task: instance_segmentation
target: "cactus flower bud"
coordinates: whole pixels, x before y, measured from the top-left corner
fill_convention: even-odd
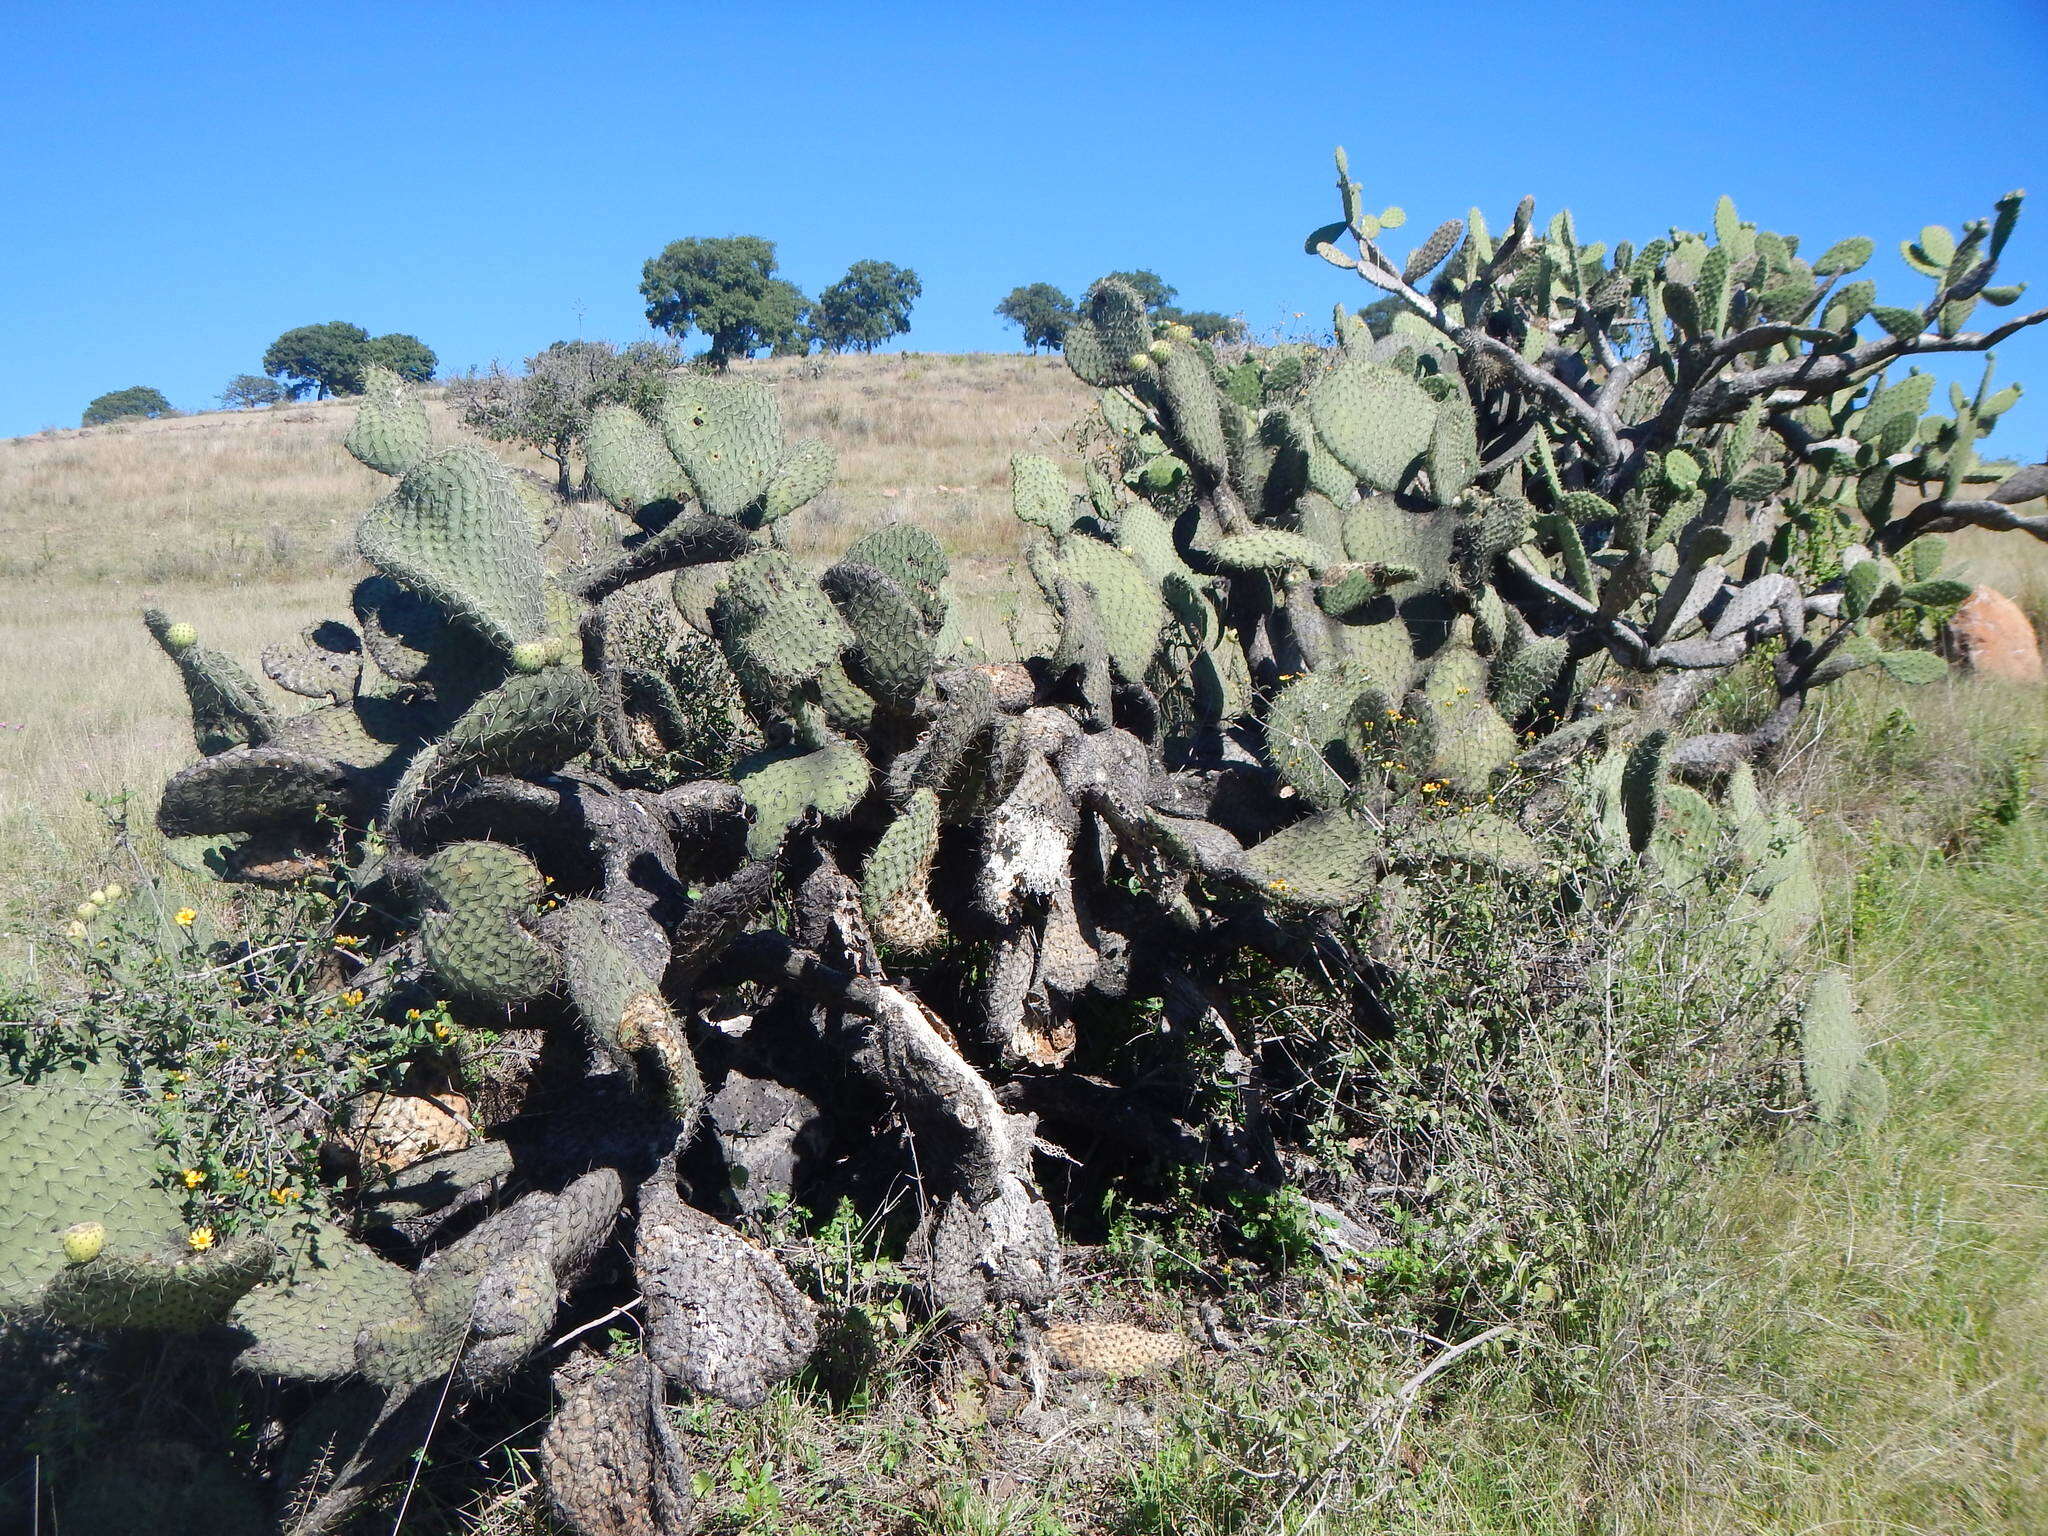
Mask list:
[[[513,647],[511,660],[515,670],[522,673],[536,673],[543,669],[550,661],[549,647],[546,641],[521,642]]]
[[[125,887],[117,882],[109,882],[104,888],[104,899],[109,902],[121,899],[126,893]]]
[[[80,904],[74,909],[77,918],[82,922],[89,921],[97,915],[100,909],[98,904],[89,900]]]
[[[1162,339],[1152,343],[1149,349],[1150,356],[1159,363],[1164,363],[1170,360],[1172,353],[1172,347],[1170,341]]]
[[[169,625],[164,635],[164,642],[172,651],[182,651],[195,645],[198,637],[195,627],[191,623],[180,622]]]
[[[89,1221],[76,1224],[66,1229],[60,1237],[67,1261],[73,1264],[83,1264],[98,1256],[104,1246],[106,1231],[102,1223]]]
[[[1139,352],[1131,355],[1126,361],[1129,368],[1135,371],[1143,372],[1153,368],[1153,358],[1148,352]]]

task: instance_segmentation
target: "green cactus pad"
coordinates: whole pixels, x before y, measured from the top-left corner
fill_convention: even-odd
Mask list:
[[[268,1278],[239,1301],[227,1321],[251,1340],[235,1359],[240,1368],[261,1374],[301,1381],[334,1381],[355,1372],[357,1336],[366,1328],[416,1315],[412,1273],[383,1259],[330,1222],[320,1220],[296,1235]]]
[[[593,412],[585,438],[585,458],[592,485],[604,499],[626,513],[664,501],[680,501],[693,494],[689,479],[667,446],[659,430],[638,412],[623,404],[603,404]]]
[[[1143,356],[1149,366],[1150,331],[1141,298],[1126,284],[1111,279],[1098,283],[1083,302],[1080,315],[1067,327],[1062,339],[1062,350],[1069,368],[1086,383],[1102,387],[1128,382],[1137,372],[1130,359]]]
[[[1469,809],[1459,815],[1428,824],[1402,842],[1399,849],[1400,858],[1429,864],[1462,863],[1485,871],[1530,880],[1538,879],[1544,871],[1543,847],[1519,826],[1503,817],[1481,809]]]
[[[901,710],[912,707],[929,679],[935,657],[934,636],[927,630],[922,612],[900,586],[876,568],[844,560],[827,571],[820,583],[853,633],[855,646],[849,654],[850,672],[862,687],[877,699]]]
[[[442,768],[475,768],[485,772],[549,773],[557,770],[590,748],[599,700],[594,680],[579,668],[555,665],[530,674],[515,674],[476,700],[446,731],[437,745]]]
[[[1512,720],[1525,713],[1557,681],[1569,656],[1569,641],[1563,637],[1539,637],[1522,643],[1501,654],[1489,669],[1487,683],[1489,697],[1504,719]]]
[[[1854,1130],[1873,1128],[1884,1117],[1888,1096],[1883,1076],[1867,1059],[1867,1045],[1858,1023],[1847,974],[1837,966],[1822,970],[1812,982],[1800,1020],[1800,1059],[1805,1086],[1817,1118],[1827,1125]]]
[[[1483,793],[1495,772],[1513,759],[1517,743],[1513,732],[1486,696],[1487,666],[1468,645],[1452,644],[1440,653],[1423,688],[1434,723],[1435,747],[1431,771],[1458,791],[1467,794]]]
[[[358,546],[365,558],[400,584],[424,596],[467,623],[506,656],[518,643],[542,638],[547,629],[542,566],[533,522],[504,465],[483,450],[464,446],[432,453],[410,469],[393,494],[366,513],[358,530]]]
[[[1455,393],[1438,404],[1428,444],[1425,450],[1425,466],[1429,472],[1431,496],[1440,504],[1447,504],[1462,493],[1478,473],[1480,460],[1475,421],[1471,407],[1462,393]]]
[[[746,841],[750,858],[772,858],[789,828],[812,809],[828,820],[846,817],[866,794],[870,778],[869,762],[851,742],[834,740],[814,750],[776,749],[753,756],[741,763],[734,773],[753,818]]]
[[[190,625],[175,625],[160,610],[150,609],[143,612],[144,623],[161,647],[178,665],[187,695],[196,745],[202,753],[218,753],[238,746],[264,745],[276,733],[277,716],[247,672],[230,658],[174,631],[190,630]]]
[[[742,521],[762,496],[785,459],[778,400],[773,390],[763,385],[695,374],[671,380],[657,412],[661,432],[673,456],[679,461],[706,510],[719,517]]]
[[[1656,829],[1661,805],[1670,733],[1660,730],[1647,733],[1628,753],[1619,779],[1619,801],[1630,848],[1640,854],[1649,848]]]
[[[191,1334],[224,1320],[237,1302],[268,1275],[276,1258],[275,1248],[262,1237],[241,1237],[197,1254],[181,1241],[157,1256],[105,1252],[88,1262],[68,1266],[51,1280],[44,1294],[44,1309],[53,1320],[72,1327],[91,1329],[137,1329]]]
[[[1346,813],[1334,811],[1318,814],[1286,828],[1246,851],[1245,863],[1269,898],[1286,904],[1314,908],[1333,908],[1353,905],[1369,896],[1379,883],[1385,850],[1378,832],[1367,823]]]
[[[63,1233],[80,1223],[99,1223],[106,1235],[96,1256],[167,1252],[183,1241],[184,1229],[177,1198],[157,1186],[159,1154],[150,1130],[107,1081],[77,1073],[59,1073],[35,1084],[0,1083],[0,1314],[25,1312],[39,1306],[46,1285],[68,1266]]]
[[[167,837],[209,836],[271,828],[314,827],[323,813],[342,816],[361,811],[365,792],[357,775],[336,762],[276,747],[239,748],[203,759],[181,771],[167,784],[158,812],[158,825]]]
[[[1067,576],[1089,589],[1094,598],[1108,658],[1121,674],[1132,681],[1141,681],[1149,668],[1167,619],[1165,604],[1134,559],[1115,547],[1077,534],[1061,542],[1059,565]]]
[[[1307,404],[1318,440],[1361,482],[1374,491],[1396,490],[1436,438],[1438,404],[1411,378],[1391,366],[1356,357],[1348,357],[1340,365],[1326,371],[1309,390]]]
[[[430,443],[430,430],[424,401],[396,374],[380,365],[372,365],[365,371],[363,397],[351,429],[344,440],[344,447],[364,465],[383,474],[396,477],[406,474],[427,454]]]
[[[763,550],[733,563],[713,607],[712,618],[728,660],[743,685],[768,698],[784,698],[842,655],[854,637],[814,579],[780,551]]]
[[[545,892],[545,882],[531,860],[515,849],[485,840],[447,844],[428,860],[421,879],[433,905],[421,919],[421,938],[429,964],[453,991],[489,1004],[508,1006],[526,1001],[552,987],[559,973],[558,956],[524,929],[521,919],[533,916]]]
[[[694,1124],[706,1094],[701,1073],[681,1024],[662,995],[660,986],[610,933],[604,907],[592,900],[573,901],[549,919],[549,933],[563,952],[566,990],[594,1041],[607,1057],[631,1073],[647,1072],[658,1084],[664,1108],[682,1125]]]
[[[1013,512],[1019,519],[1056,535],[1067,534],[1074,526],[1073,495],[1060,468],[1048,458],[1033,454],[1016,454],[1011,459],[1011,495]]]
[[[940,920],[929,899],[927,885],[939,844],[940,820],[938,797],[931,788],[918,788],[886,830],[867,859],[862,880],[862,903],[877,942],[913,952],[930,948],[940,937]]]
[[[1164,397],[1171,427],[1193,462],[1212,482],[1223,479],[1230,465],[1223,418],[1223,401],[1208,363],[1193,344],[1169,345],[1159,371],[1160,390]]]
[[[1389,706],[1387,697],[1365,669],[1351,662],[1311,670],[1287,684],[1273,700],[1267,720],[1268,755],[1282,776],[1309,805],[1323,811],[1340,805],[1357,782],[1363,726],[1371,720],[1375,736]]]
[[[1229,570],[1257,570],[1281,572],[1296,568],[1306,569],[1311,576],[1322,574],[1327,558],[1327,552],[1313,541],[1299,534],[1279,529],[1262,527],[1224,537],[1216,542],[1212,552],[1217,564]]]
[[[831,448],[819,439],[806,438],[791,446],[761,493],[758,518],[758,525],[772,523],[813,500],[831,485],[836,469],[836,458]]]

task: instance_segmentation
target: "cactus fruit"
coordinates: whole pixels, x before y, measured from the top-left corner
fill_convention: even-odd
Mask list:
[[[67,1263],[78,1264],[89,1262],[101,1252],[106,1240],[106,1229],[101,1222],[91,1221],[78,1223],[65,1229],[61,1236],[61,1243]]]

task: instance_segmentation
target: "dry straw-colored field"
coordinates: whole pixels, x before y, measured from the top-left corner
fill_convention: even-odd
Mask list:
[[[0,973],[31,966],[38,936],[99,879],[103,819],[86,798],[135,791],[136,822],[146,823],[156,786],[193,751],[175,672],[149,640],[135,616],[152,604],[198,623],[208,642],[252,663],[263,645],[344,610],[356,516],[390,485],[341,449],[354,408],[332,401],[0,440],[0,866]],[[929,526],[952,551],[970,596],[969,626],[996,652],[1008,646],[1012,622],[1034,623],[1017,560],[1019,526],[1008,512],[1008,458],[1017,451],[1061,452],[1088,396],[1058,357],[909,355],[834,359],[818,374],[781,361],[750,365],[748,371],[777,381],[790,434],[827,439],[840,456],[836,487],[793,522],[792,547],[800,556],[828,556],[875,522],[901,518]],[[559,536],[572,554],[584,516],[612,519],[602,505],[571,511]],[[437,441],[467,436],[441,401],[431,404]],[[536,472],[545,462],[507,444],[496,450]]]

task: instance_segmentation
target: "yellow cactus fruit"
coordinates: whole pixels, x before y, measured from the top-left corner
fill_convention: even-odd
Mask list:
[[[60,1238],[67,1261],[73,1264],[83,1264],[97,1257],[105,1244],[106,1232],[102,1223],[89,1221],[76,1224],[66,1229]]]

